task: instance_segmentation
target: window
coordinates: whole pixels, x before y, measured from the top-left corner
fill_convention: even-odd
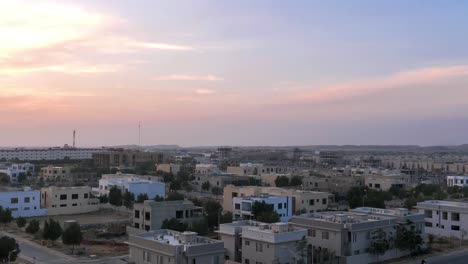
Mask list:
[[[380,189],[380,184],[375,184],[375,188]]]
[[[214,256],[213,259],[213,263],[215,264],[219,264],[219,256]]]
[[[426,218],[432,218],[433,211],[431,210],[426,210],[424,211],[425,217]]]
[[[135,210],[134,213],[134,218],[137,218],[137,220],[140,216],[140,211],[139,210]]]
[[[281,203],[278,204],[278,209],[282,209],[283,204]]]
[[[150,212],[145,212],[145,220],[150,220],[151,216],[150,218]]]
[[[309,201],[309,205],[314,205],[315,203],[314,199],[312,199]]]
[[[452,225],[451,228],[451,230],[458,231],[460,230],[460,226]]]
[[[60,207],[67,207],[67,205],[65,204],[61,204]]]
[[[433,227],[433,223],[429,222],[425,222],[425,226],[428,227]]]
[[[84,197],[86,200],[89,196],[89,194],[87,193],[86,194],[85,192]]]
[[[443,212],[442,214],[442,218],[443,220],[447,220],[448,218],[448,213],[447,212]]]
[[[138,229],[139,229],[139,223],[134,223],[134,227]]]
[[[329,238],[329,232],[323,231],[322,234],[322,239],[324,239],[328,240]]]
[[[451,213],[451,220],[454,221],[460,221],[460,214],[458,213]]]
[[[17,204],[19,199],[17,198],[11,198],[10,203],[13,204]]]
[[[28,207],[24,207],[23,211],[24,210],[26,211],[29,210],[31,209]]]
[[[24,197],[24,203],[29,203],[30,201],[30,197]]]
[[[235,203],[235,209],[239,210],[240,208],[240,204],[239,203]]]
[[[145,251],[143,251],[143,261],[146,262],[151,262],[151,256],[149,252]]]
[[[245,240],[245,245],[248,246],[250,245],[250,241],[249,240]]]
[[[183,211],[181,210],[177,211],[176,212],[176,219],[180,219],[183,218]]]
[[[78,199],[78,194],[72,194],[72,199]]]
[[[145,230],[148,231],[150,230],[150,226],[149,225],[145,225]]]
[[[250,264],[250,260],[249,259],[245,259],[244,262],[246,264]]]
[[[327,204],[327,199],[325,198],[322,199],[322,204],[325,204],[323,205]]]
[[[261,243],[256,243],[256,251],[259,252],[263,252],[263,244]]]
[[[316,237],[316,230],[314,229],[308,229],[308,236],[312,237]]]
[[[67,200],[67,195],[65,194],[61,194],[60,196],[60,200]]]

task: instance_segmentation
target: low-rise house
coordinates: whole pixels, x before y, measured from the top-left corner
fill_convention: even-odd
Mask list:
[[[47,215],[47,209],[41,208],[40,199],[40,191],[34,190],[30,190],[32,189],[26,186],[22,191],[4,191],[0,192],[0,206],[3,208],[9,208],[12,212],[12,217],[27,217],[42,216]]]
[[[161,171],[167,173],[172,173],[173,175],[177,175],[180,170],[181,166],[180,164],[175,164],[172,163],[168,164],[156,164],[156,171]]]
[[[427,234],[432,234],[437,236],[454,237],[464,239],[468,239],[468,203],[464,202],[447,201],[437,200],[428,200],[430,201],[419,202],[415,208],[417,209],[419,213],[424,215],[425,219],[425,230]]]
[[[223,189],[226,186],[231,184],[240,185],[247,185],[251,181],[252,177],[246,176],[239,176],[234,174],[222,173],[212,173],[208,174],[194,174],[194,178],[191,182],[195,190],[199,191],[203,191],[202,187],[204,183],[209,182],[209,188],[211,189],[215,187]],[[208,189],[204,191],[209,191]]]
[[[196,164],[195,169],[195,173],[200,174],[206,174],[215,173],[220,171],[217,165],[215,164]]]
[[[49,165],[40,169],[39,176],[44,180],[53,182],[68,183],[97,183],[97,172],[89,168],[81,167],[72,165],[58,166]]]
[[[247,196],[241,197],[237,197],[233,198],[233,216],[234,220],[254,220],[254,215],[252,210],[255,203],[263,203],[273,206],[273,210],[277,213],[280,218],[280,222],[287,222],[293,214],[292,208],[293,206],[292,197],[281,197],[273,196],[263,195],[260,197]]]
[[[279,223],[269,224],[248,220],[225,224],[221,224],[218,233],[219,237],[224,243],[226,259],[242,263],[294,263],[302,259],[304,263],[308,263],[306,257],[307,245],[305,240],[307,233],[306,229],[294,229],[287,223]],[[302,249],[299,244],[304,241]]]
[[[137,264],[162,264],[166,263],[181,264],[224,264],[224,242],[199,236],[194,232],[179,232],[168,230],[158,230],[131,235],[130,234],[128,243],[129,247],[130,262]]]
[[[165,184],[162,182],[153,181],[134,178],[122,178],[118,178],[106,179],[99,179],[99,188],[93,188],[93,191],[98,193],[98,195],[108,195],[110,190],[114,187],[120,189],[122,193],[129,192],[134,194],[135,199],[141,194],[146,194],[151,199],[157,196],[161,197],[165,197]]]
[[[308,255],[312,259],[312,263],[339,263],[354,264],[369,263],[397,258],[411,254],[408,250],[400,250],[393,248],[380,255],[371,253],[370,248],[378,239],[376,234],[381,231],[389,241],[395,241],[397,234],[397,227],[403,226],[406,228],[414,227],[421,237],[424,237],[424,215],[420,214],[414,214],[403,208],[397,209],[390,209],[370,208],[364,207],[355,209],[348,211],[334,211],[305,214],[298,216],[293,216],[290,221],[291,226],[301,229],[307,229]]]
[[[233,200],[235,197],[252,196],[260,196],[263,194],[267,194],[272,196],[285,197],[292,197],[292,209],[293,213],[300,212],[311,212],[324,211],[330,208],[334,201],[334,195],[326,192],[306,191],[294,189],[290,189],[275,187],[247,186],[239,186],[229,185],[224,188],[223,205],[223,209],[229,212],[233,212]]]
[[[461,176],[447,176],[447,186],[450,187],[458,186],[459,187],[468,187],[468,175],[465,175]]]
[[[93,197],[91,193],[91,187],[87,186],[67,187],[60,187],[53,186],[41,189],[41,208],[47,208],[49,215],[55,215],[76,214],[93,212],[102,208],[98,198]]]
[[[10,182],[11,183],[15,184],[19,182],[20,175],[23,175],[24,177],[33,175],[35,170],[35,168],[34,164],[27,163],[23,163],[13,164],[8,163],[3,165],[5,166],[1,166],[0,171],[0,173],[4,173],[4,174],[8,175]]]
[[[133,228],[144,230],[158,230],[162,228],[162,224],[164,220],[176,219],[181,223],[190,226],[204,220],[203,209],[202,207],[195,206],[192,202],[187,200],[169,201],[165,201],[157,202],[152,200],[148,200],[141,203],[134,204],[133,211]]]

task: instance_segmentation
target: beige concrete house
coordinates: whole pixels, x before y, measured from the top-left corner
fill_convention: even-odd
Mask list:
[[[62,187],[50,186],[52,187],[42,188],[41,191],[41,208],[48,208],[48,214],[51,215],[74,214],[86,213],[96,211],[100,209],[104,206],[99,203],[99,199],[91,197],[91,187],[87,186],[71,187]]]

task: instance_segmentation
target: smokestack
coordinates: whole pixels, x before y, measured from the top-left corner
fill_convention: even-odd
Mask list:
[[[73,130],[73,148],[75,148],[75,144],[76,132],[77,131]]]

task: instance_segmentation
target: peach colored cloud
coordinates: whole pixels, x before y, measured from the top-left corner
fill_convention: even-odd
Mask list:
[[[155,78],[155,80],[160,81],[211,81],[209,82],[216,81],[221,81],[224,79],[223,78],[213,75],[210,74],[206,75],[200,75],[180,74],[175,74],[171,75],[161,76]]]
[[[436,67],[432,67],[400,72],[391,75],[378,78],[356,81],[321,87],[310,87],[307,91],[284,97],[273,100],[275,103],[298,102],[324,102],[363,96],[381,91],[394,89],[409,88],[414,85],[429,83],[447,78],[468,76],[468,65],[456,65],[458,66]]]

